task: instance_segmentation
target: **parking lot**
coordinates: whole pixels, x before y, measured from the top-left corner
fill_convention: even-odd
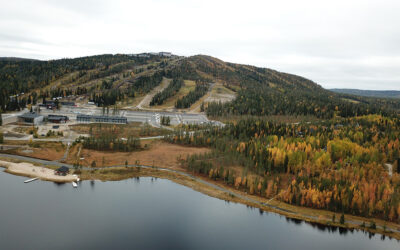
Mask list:
[[[128,122],[137,122],[148,123],[154,126],[160,126],[160,116],[166,116],[170,117],[170,125],[187,124],[204,124],[210,122],[205,115],[201,114],[190,114],[174,112],[163,112],[141,111],[134,111],[120,110],[117,114],[113,114],[112,110],[110,110],[108,115],[112,115],[121,116],[127,117]],[[59,110],[55,110],[41,109],[41,114],[44,115],[52,114],[65,115],[69,117],[69,119],[73,121],[76,120],[76,115],[80,114],[93,115],[103,115],[103,109],[96,107],[85,108],[87,107],[63,107]]]

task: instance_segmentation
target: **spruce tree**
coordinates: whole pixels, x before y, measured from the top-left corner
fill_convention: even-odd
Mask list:
[[[344,224],[345,222],[344,213],[342,213],[340,219],[340,224]]]

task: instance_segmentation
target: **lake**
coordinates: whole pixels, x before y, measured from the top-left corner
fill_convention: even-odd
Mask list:
[[[240,204],[231,203],[208,196],[167,180],[151,178],[130,179],[116,182],[84,181],[75,190],[70,183],[61,185],[50,182],[38,181],[24,184],[25,177],[14,176],[0,171],[0,249],[165,249],[400,249],[400,241],[358,231],[348,231],[308,224],[300,221],[295,221],[273,213],[268,213]]]

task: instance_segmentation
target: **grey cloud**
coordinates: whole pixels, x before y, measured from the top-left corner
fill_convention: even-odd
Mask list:
[[[78,0],[62,1],[40,0],[15,0],[2,3],[0,11],[0,56],[20,56],[50,59],[91,55],[98,53],[134,53],[146,51],[170,51],[179,55],[208,54],[227,61],[266,67],[303,76],[315,81],[325,87],[344,87],[378,89],[400,89],[400,78],[397,74],[400,70],[400,17],[397,13],[400,6],[400,2],[394,0],[380,1],[376,0],[366,1],[362,0],[326,2],[315,0],[293,1],[263,1],[251,0],[245,1],[225,0],[183,1],[179,0],[161,1],[128,1],[118,0],[110,1]]]

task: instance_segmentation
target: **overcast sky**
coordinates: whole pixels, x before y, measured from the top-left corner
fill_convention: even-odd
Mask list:
[[[198,54],[206,54],[231,62],[260,66],[300,75],[310,79],[327,88],[392,89],[400,91],[400,0],[392,0],[369,1],[367,0],[303,1],[201,0],[197,1],[181,0],[160,1],[156,0],[125,1],[119,0],[102,1],[78,0],[54,1],[50,0],[0,0],[0,56],[24,57],[40,59],[50,59],[67,58],[108,53],[135,53],[155,51],[169,51],[175,54],[187,56]]]

